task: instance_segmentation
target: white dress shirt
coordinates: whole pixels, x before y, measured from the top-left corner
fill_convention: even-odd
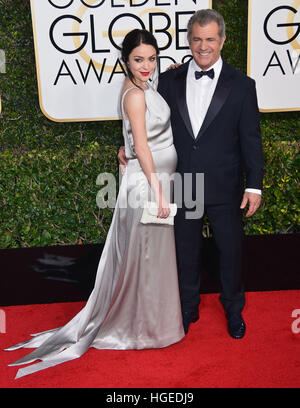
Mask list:
[[[221,56],[216,63],[208,69],[214,69],[214,77],[212,80],[209,76],[204,76],[200,79],[195,79],[195,71],[201,71],[201,68],[196,63],[194,59],[191,60],[188,68],[186,86],[186,100],[190,119],[195,139],[196,139],[207,112],[217,85],[223,64]],[[245,192],[252,192],[257,194],[261,194],[261,190],[247,188]]]
[[[221,57],[218,60],[210,69],[213,68],[215,73],[213,80],[207,76],[203,76],[202,78],[197,80],[195,77],[195,71],[202,71],[193,59],[191,61],[188,68],[186,87],[186,93],[187,105],[194,136],[196,138],[198,134],[203,122],[210,104],[221,72],[223,63]]]

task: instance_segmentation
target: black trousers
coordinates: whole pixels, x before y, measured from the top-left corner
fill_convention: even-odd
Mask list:
[[[204,211],[207,215],[212,229],[214,238],[219,251],[220,258],[220,277],[222,288],[220,296],[220,300],[228,317],[242,312],[245,304],[245,298],[242,280],[242,251],[244,234],[242,220],[242,210],[239,209],[240,202],[234,204],[204,205]],[[198,309],[200,302],[201,262],[203,217],[199,219],[186,219],[186,211],[191,211],[184,207],[178,209],[174,224],[179,283],[181,302],[183,311],[194,311]]]

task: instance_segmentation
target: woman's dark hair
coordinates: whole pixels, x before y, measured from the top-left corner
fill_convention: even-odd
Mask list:
[[[146,30],[142,29],[134,29],[127,34],[124,39],[122,44],[121,53],[121,57],[126,66],[127,73],[130,80],[137,86],[139,85],[135,84],[133,75],[128,66],[128,62],[129,56],[133,50],[137,47],[142,44],[150,45],[154,47],[158,56],[159,50],[157,42],[153,34]]]

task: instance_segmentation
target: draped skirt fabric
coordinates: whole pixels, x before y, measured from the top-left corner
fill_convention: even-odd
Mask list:
[[[112,221],[98,267],[94,288],[84,308],[63,327],[32,335],[31,339],[6,349],[13,350],[20,348],[36,348],[33,352],[11,364],[11,366],[25,364],[38,360],[42,362],[18,370],[16,378],[80,357],[91,347],[99,349],[133,349],[162,348],[181,340],[184,336],[179,295],[173,226],[160,224],[140,224],[142,207],[131,204],[149,200],[150,186],[136,158],[129,161],[121,183]],[[152,153],[157,172],[172,174],[176,167],[177,156],[173,145],[165,149]]]

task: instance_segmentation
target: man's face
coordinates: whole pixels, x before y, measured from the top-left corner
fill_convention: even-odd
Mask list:
[[[219,28],[217,22],[212,22],[204,26],[200,26],[199,23],[194,23],[192,27],[192,32],[189,41],[190,48],[195,61],[199,67],[203,70],[207,70],[219,59],[222,48],[226,37],[221,39],[219,35]]]

